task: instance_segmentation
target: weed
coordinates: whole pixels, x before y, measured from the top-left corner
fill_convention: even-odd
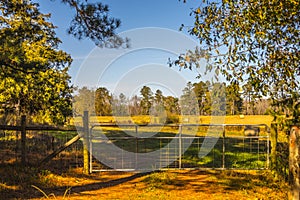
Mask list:
[[[34,185],[31,186],[43,194],[44,197],[48,199],[52,198],[56,199],[56,197],[54,193],[52,193],[48,195],[41,189],[38,187]],[[62,200],[63,199],[64,199],[68,196],[66,195],[70,196],[71,187],[70,187],[65,190]]]
[[[156,172],[147,176],[143,181],[145,183],[150,187],[148,188],[162,188],[166,185],[174,185],[176,182],[176,174],[172,173],[164,172]]]

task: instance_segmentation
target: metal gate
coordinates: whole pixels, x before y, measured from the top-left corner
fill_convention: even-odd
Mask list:
[[[113,125],[111,124],[93,125],[90,131],[90,150],[91,154],[90,165],[92,168],[91,172],[112,170],[123,171],[149,171],[167,169],[194,169],[198,168],[205,169],[267,169],[269,165],[270,141],[270,130],[268,126],[264,124],[249,125],[241,124],[220,124],[216,125],[206,124],[192,124],[170,125],[153,124],[149,125],[123,124]]]

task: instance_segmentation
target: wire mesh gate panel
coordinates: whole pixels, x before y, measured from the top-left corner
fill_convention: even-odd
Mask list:
[[[41,162],[42,159],[53,152],[57,149],[62,146],[69,140],[78,134],[77,131],[60,131],[38,130],[26,130],[26,163],[31,165],[35,165]],[[12,131],[2,130],[0,133],[0,164],[6,164],[17,163],[21,162],[21,156],[22,152],[21,145],[21,137],[19,131]],[[77,167],[82,166],[83,161],[82,156],[82,142],[77,142],[66,149],[65,151],[57,155],[54,160],[56,159],[55,168],[64,168]]]
[[[246,133],[246,129],[249,125],[203,125],[188,124],[180,125],[156,125],[152,124],[147,126],[129,125],[96,125],[91,128],[90,146],[92,171],[104,171],[108,170],[129,171],[143,171],[167,169],[196,168],[235,169],[266,169],[269,165],[269,154],[270,150],[269,129],[266,125],[251,125],[251,128],[257,132],[253,134]]]

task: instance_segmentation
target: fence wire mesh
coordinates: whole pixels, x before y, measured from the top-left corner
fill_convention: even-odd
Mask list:
[[[36,165],[41,162],[43,158],[50,154],[60,147],[64,145],[70,139],[78,134],[76,131],[48,131],[44,130],[40,131],[26,130],[26,163],[30,165]],[[19,163],[21,162],[21,137],[19,131],[7,130],[0,130],[0,156],[1,154],[0,164]],[[53,162],[56,162],[55,166],[58,168],[75,167],[82,166],[82,142],[76,142],[64,151],[57,155]]]
[[[265,125],[252,125],[256,128],[257,133],[249,135],[246,131],[246,125],[214,125],[212,128],[211,125],[163,125],[140,126],[134,125],[97,125],[92,127],[91,132],[91,149],[92,157],[91,161],[92,171],[121,170],[149,170],[172,169],[188,168],[243,169],[266,169],[269,165],[270,142],[269,137],[269,128]],[[151,153],[159,151],[159,154],[155,154],[156,157],[146,156],[146,153]],[[112,150],[107,152],[110,146],[114,146],[116,150]],[[147,162],[151,162],[151,166],[143,164]],[[190,134],[196,131],[196,134]],[[151,161],[146,159],[152,159]]]
[[[91,135],[90,140],[90,164],[92,171],[119,170],[150,170],[191,168],[240,169],[265,169],[269,167],[270,140],[269,135],[269,128],[265,125],[252,125],[251,127],[258,128],[255,134],[246,132],[250,125],[194,125],[190,124],[178,125],[162,125],[140,126],[132,124],[125,125],[95,125],[90,130]],[[76,131],[40,131],[26,130],[26,161],[30,164],[37,164],[46,156],[50,154],[63,145],[74,136],[78,134]],[[4,130],[0,131],[0,152],[1,156],[0,163],[12,163],[21,161],[20,135],[20,131]],[[58,168],[75,167],[81,167],[83,164],[83,145],[80,141],[75,143],[59,154],[55,158],[52,162],[56,162],[55,166]],[[117,147],[107,152],[112,145]],[[151,156],[144,156],[149,153]]]

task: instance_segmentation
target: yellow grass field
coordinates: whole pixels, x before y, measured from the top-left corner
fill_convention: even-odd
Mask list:
[[[178,116],[174,116],[179,118],[179,123],[186,124],[238,124],[253,125],[264,124],[270,127],[273,121],[273,117],[269,115],[234,115],[232,116]],[[126,117],[120,116],[90,116],[90,124],[109,124],[113,123],[122,124],[159,124],[158,121],[159,121],[158,117],[149,116],[143,115],[138,116],[131,116],[133,117],[125,116]],[[278,142],[287,142],[288,138],[286,137],[286,133],[279,130],[278,135]],[[74,123],[79,126],[83,125],[82,124],[82,117],[77,117],[74,119]],[[167,126],[162,128],[160,132],[172,132],[172,130],[175,134],[174,130]],[[240,134],[236,129],[234,134]],[[264,129],[262,134],[265,134]],[[111,127],[107,129],[114,129]],[[155,127],[154,130],[158,130]],[[117,128],[116,130],[121,130]],[[147,130],[150,131],[152,130]]]
[[[272,116],[266,115],[235,115],[233,116],[224,116],[220,117],[212,116],[179,116],[179,122],[182,123],[188,123],[192,124],[195,123],[204,124],[208,124],[216,122],[221,122],[225,124],[265,124],[269,126],[271,125],[273,118]],[[158,117],[154,117],[141,115],[141,116],[126,117],[116,116],[94,116],[90,117],[90,123],[117,123],[115,122],[122,124],[134,123],[139,124],[158,123]],[[82,121],[81,117],[76,117],[73,122],[80,124]],[[187,119],[190,121],[185,121],[185,119]]]
[[[270,127],[273,120],[273,117],[269,115],[234,115],[232,116],[172,116],[179,118],[179,123],[186,124],[228,124],[238,124],[253,125],[264,124]],[[121,124],[135,124],[139,125],[144,124],[160,124],[159,121],[162,121],[157,117],[143,115],[138,116],[91,116],[90,119],[90,124],[116,124],[114,123]],[[279,132],[279,136],[278,141],[284,142],[288,141],[284,132]],[[79,126],[83,125],[82,124],[82,118],[77,116],[74,120],[74,123]],[[172,130],[167,126],[160,130],[163,132],[171,132],[175,130]],[[116,129],[111,127],[108,129]],[[149,126],[148,129],[152,129]],[[147,130],[150,131],[152,130]]]

